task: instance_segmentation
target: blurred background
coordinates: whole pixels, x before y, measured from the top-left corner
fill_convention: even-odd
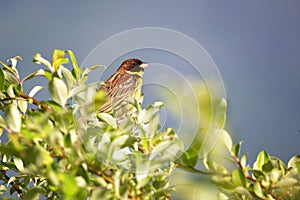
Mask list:
[[[286,162],[292,155],[300,153],[300,95],[299,91],[300,85],[300,2],[291,0],[240,1],[236,0],[228,1],[177,1],[169,0],[161,1],[156,0],[148,1],[132,0],[128,1],[91,1],[84,3],[77,1],[68,2],[56,1],[11,1],[1,2],[0,11],[0,60],[5,61],[9,58],[18,55],[24,59],[18,66],[22,77],[40,68],[31,61],[37,51],[50,60],[53,49],[69,49],[75,52],[80,65],[90,52],[101,42],[113,35],[129,29],[152,26],[172,29],[183,33],[192,38],[204,47],[215,63],[223,79],[228,103],[228,120],[226,128],[234,138],[235,142],[244,140],[243,151],[249,153],[250,161],[253,161],[259,151],[265,150]],[[128,56],[140,57],[144,60],[151,63],[159,63],[179,69],[189,65],[186,61],[165,52],[153,52],[149,50],[142,53],[131,52]],[[112,72],[127,55],[120,55],[119,60],[112,61]],[[35,79],[24,86],[28,90],[39,81],[44,79]],[[170,116],[167,126],[176,126]],[[101,62],[101,55],[99,55],[100,64],[106,64]],[[194,73],[187,70],[182,70],[188,73]]]

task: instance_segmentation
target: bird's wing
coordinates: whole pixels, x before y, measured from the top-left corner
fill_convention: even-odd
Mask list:
[[[122,102],[130,97],[132,97],[138,84],[137,79],[140,77],[136,75],[131,75],[126,73],[124,74],[115,76],[110,78],[106,83],[106,85],[101,88],[105,90],[108,94],[109,100],[102,105],[99,110],[101,112],[109,112],[114,108],[115,108],[120,105],[121,105]],[[110,79],[114,78],[113,79],[113,80]]]

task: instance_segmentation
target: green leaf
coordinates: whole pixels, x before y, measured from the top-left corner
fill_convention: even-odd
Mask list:
[[[175,142],[171,140],[167,140],[160,143],[156,146],[155,146],[150,155],[149,160],[157,160],[159,156],[161,156],[166,160],[171,161],[175,160],[177,155],[181,152],[181,150],[180,146],[175,143]]]
[[[251,169],[251,171],[253,175],[256,179],[263,179],[265,176],[263,172],[262,171],[253,169],[252,171]]]
[[[19,132],[21,128],[21,117],[18,109],[16,105],[17,104],[10,104],[5,114],[6,117],[5,118],[6,121],[11,130],[13,130],[15,132]]]
[[[133,119],[131,119],[133,118],[129,116],[125,116],[125,118],[121,121],[119,126],[120,130],[121,130],[125,132],[131,131],[135,124]]]
[[[14,92],[14,86],[16,85],[10,85],[7,89],[7,95],[12,98],[14,98],[16,96]]]
[[[38,71],[32,73],[25,77],[22,81],[23,82],[27,80],[29,80],[37,76],[45,76],[45,71],[43,69],[39,69]]]
[[[54,77],[49,83],[49,91],[51,95],[53,100],[62,106],[64,106],[67,100],[67,95],[68,97],[67,91],[67,87],[63,80],[60,79],[56,77]]]
[[[62,74],[65,80],[68,87],[68,91],[69,91],[73,88],[74,84],[74,82],[72,74],[68,69],[62,66],[61,68],[62,72]]]
[[[124,146],[124,145],[129,138],[131,136],[127,135],[122,135],[117,137],[113,140],[112,145],[115,147],[119,147]]]
[[[300,177],[300,155],[296,155],[294,156],[289,160],[288,164],[288,168],[291,168],[296,170],[298,174],[299,179]]]
[[[27,95],[31,97],[32,97],[40,90],[44,88],[44,86],[34,86],[34,88],[30,90],[29,94]]]
[[[207,161],[206,163],[208,167],[208,169],[218,174],[228,174],[228,172],[226,168],[224,166],[213,161]]]
[[[15,76],[18,76],[18,72],[14,70],[11,66],[7,65],[1,61],[0,60],[0,64],[7,70],[12,74]]]
[[[16,56],[12,58],[7,59],[9,60],[7,61],[11,63],[11,67],[14,71],[15,69],[15,71],[18,75],[18,72],[16,68],[18,60],[18,59],[22,61],[22,58],[20,56]]]
[[[268,173],[273,169],[273,165],[271,161],[269,161],[262,166],[262,170],[267,173]]]
[[[64,52],[68,53],[71,59],[72,64],[74,69],[75,77],[77,79],[79,78],[80,74],[80,70],[78,66],[76,58],[74,54],[71,50],[67,50]]]
[[[271,171],[270,174],[270,180],[273,182],[271,183],[276,183],[279,179],[282,174],[280,170],[277,170],[275,169]]]
[[[5,78],[4,73],[1,67],[0,70],[0,92],[2,92],[4,88],[5,84]]]
[[[224,144],[228,150],[229,151],[231,151],[232,147],[232,141],[231,137],[228,132],[223,129],[221,129],[220,132],[220,138],[219,138]]]
[[[39,199],[39,195],[41,194],[45,194],[46,193],[45,189],[44,189],[40,187],[35,187],[31,188],[26,192],[22,198],[24,200],[37,200]]]
[[[255,182],[257,183],[254,183],[253,189],[256,196],[262,199],[265,199],[265,196],[262,188],[259,182]]]
[[[54,69],[48,60],[44,59],[41,55],[42,54],[37,53],[34,55],[33,62],[34,62],[38,64],[43,64],[48,67],[48,68],[53,74],[54,70]]]
[[[4,128],[5,126],[6,128],[6,123],[1,115],[0,116],[0,127]]]
[[[7,191],[7,189],[4,185],[0,185],[0,191]]]
[[[236,186],[231,182],[230,177],[224,176],[226,177],[216,175],[211,177],[211,181],[219,187],[223,188],[221,189],[226,189],[231,190],[235,188]]]
[[[242,199],[250,199],[252,196],[248,190],[247,188],[240,186],[239,186],[235,188],[234,191],[236,193],[243,196],[243,197],[247,197]]]
[[[4,73],[5,78],[6,82],[5,87],[7,88],[11,85],[18,85],[19,83],[16,77],[14,76],[10,73],[6,71],[3,71]]]
[[[232,171],[232,180],[233,184],[237,186],[241,186],[245,187],[246,185],[246,179],[245,175],[241,169],[236,169]]]
[[[141,162],[137,161],[138,162],[137,164],[135,174],[136,172],[136,178],[138,183],[137,188],[141,188],[147,184],[148,182],[148,174],[150,171],[150,162],[146,160],[142,160]]]
[[[156,102],[152,105],[149,105],[147,108],[142,110],[138,116],[138,123],[142,123],[149,122],[153,115],[160,110],[160,109],[163,105],[163,103],[161,102]]]
[[[64,50],[54,49],[52,55],[52,64],[54,68],[54,71],[57,71],[59,65],[64,64],[66,60],[64,59],[67,59],[67,63],[68,61],[69,60],[66,58],[64,58],[65,54],[65,51]]]
[[[112,115],[111,115],[107,113],[98,113],[98,118],[112,126],[112,127],[116,129],[117,128],[117,124],[116,119],[113,118]]]
[[[134,137],[129,136],[123,144],[123,145],[120,146],[121,149],[127,147],[131,146],[133,143],[137,141],[138,140]]]
[[[23,114],[25,114],[27,110],[28,104],[28,102],[24,100],[18,100],[17,103],[18,103],[18,107]]]
[[[94,65],[96,66],[92,66],[88,68],[86,68],[84,69],[81,76],[85,76],[86,75],[90,72],[96,69],[101,67],[106,68],[104,65]]]
[[[229,199],[225,194],[221,193],[219,193],[218,196],[217,200],[228,200]]]
[[[237,158],[239,157],[241,143],[237,143],[239,144],[236,144],[233,146],[231,151],[233,155]]]
[[[270,158],[267,152],[266,151],[262,151],[258,154],[255,164],[254,162],[254,167],[252,168],[257,169],[264,171],[263,170],[263,165],[270,161]]]
[[[54,66],[55,71],[58,71],[59,66],[61,66],[61,65],[69,63],[69,59],[64,57],[62,58],[58,58],[54,61],[52,62],[53,68]]]
[[[277,185],[275,186],[280,187],[289,187],[289,188],[297,184],[298,184],[298,180],[294,179],[296,178],[285,177],[283,178],[275,184]]]
[[[222,99],[221,100],[217,106],[216,111],[216,125],[218,129],[223,129],[225,127],[226,121],[226,117],[227,103],[225,99],[224,98]]]
[[[192,167],[193,167],[197,164],[198,158],[198,151],[192,147],[190,147],[187,151],[182,154],[180,158],[175,162],[178,163],[182,163],[187,166]],[[179,167],[181,166],[180,164]]]
[[[95,92],[94,99],[94,107],[97,111],[101,106],[101,104],[102,106],[104,102],[105,103],[107,99],[106,96],[107,98],[107,93],[103,90],[98,90]]]
[[[18,170],[21,172],[24,170],[24,166],[23,162],[20,158],[14,157],[14,162]]]
[[[63,185],[64,192],[65,192],[67,196],[71,197],[75,197],[75,196],[79,189],[76,182],[75,177],[70,174],[59,174],[59,179],[62,181]]]
[[[240,160],[240,162],[243,168],[245,168],[247,165],[247,156],[249,155],[245,154],[243,155],[242,156]]]

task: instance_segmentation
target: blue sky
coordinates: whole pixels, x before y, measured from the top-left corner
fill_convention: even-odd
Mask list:
[[[83,60],[94,47],[112,35],[128,29],[151,26],[169,28],[183,33],[191,37],[204,47],[217,65],[225,84],[229,108],[228,119],[230,133],[235,136],[235,141],[244,140],[244,151],[250,152],[250,158],[254,158],[259,151],[264,149],[286,161],[294,154],[299,154],[300,128],[300,96],[299,92],[300,80],[300,2],[291,0],[266,0],[240,1],[236,0],[224,1],[173,1],[169,0],[161,1],[156,0],[150,1],[131,0],[127,1],[89,1],[89,3],[72,2],[50,1],[39,2],[35,1],[10,1],[2,2],[0,8],[0,60],[4,61],[12,56],[19,55],[24,59],[20,66],[21,75],[25,75],[36,70],[38,66],[31,63],[34,53],[39,52],[49,58],[54,48],[74,50],[80,64]],[[164,56],[143,55],[147,61],[164,63]],[[172,57],[166,56],[165,63],[171,62]],[[37,82],[29,82],[28,88]]]

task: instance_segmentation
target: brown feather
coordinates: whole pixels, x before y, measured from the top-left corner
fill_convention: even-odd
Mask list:
[[[143,69],[138,69],[138,66],[142,64],[143,62],[137,59],[129,59],[125,61],[124,61],[114,74],[110,76],[108,80],[105,83],[100,89],[100,90],[104,90],[108,93],[107,94],[109,100],[102,105],[99,110],[101,112],[110,112],[114,109],[117,109],[122,106],[122,103],[127,99],[133,96],[136,91],[135,91],[138,87],[138,80],[142,77],[136,74],[132,74],[128,73],[131,69],[133,71],[137,69],[143,71]]]

